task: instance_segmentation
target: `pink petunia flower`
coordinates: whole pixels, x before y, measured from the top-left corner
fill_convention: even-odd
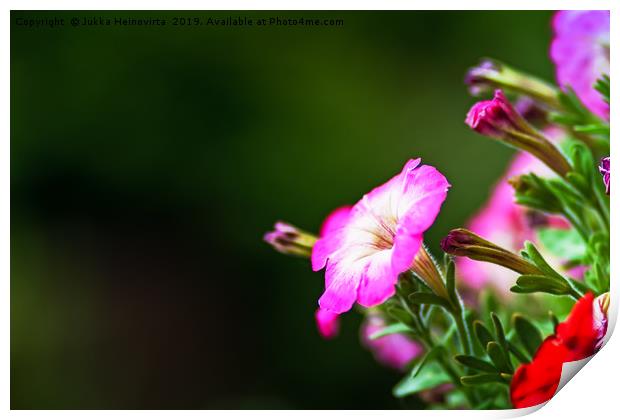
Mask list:
[[[537,213],[530,212],[526,208],[515,203],[513,187],[507,182],[511,177],[532,172],[542,177],[551,177],[555,175],[545,164],[529,154],[524,152],[519,152],[513,160],[505,174],[498,182],[493,189],[489,201],[471,220],[467,225],[468,229],[490,241],[512,252],[518,252],[523,246],[525,240],[535,241],[535,227],[542,225],[560,228],[568,227],[567,222],[562,218],[555,216],[547,216]],[[465,283],[476,289],[488,284],[494,286],[498,291],[507,293],[516,278],[516,274],[510,270],[501,266],[473,260],[466,258],[457,258],[457,265],[459,276]]]
[[[380,316],[370,315],[361,326],[361,342],[371,351],[378,362],[386,366],[400,371],[404,371],[412,360],[423,352],[423,348],[420,344],[403,334],[392,334],[371,340],[371,336],[385,327],[385,322]]]
[[[407,162],[400,174],[365,195],[351,210],[342,227],[328,232],[316,242],[312,252],[312,267],[316,272],[326,266],[325,290],[319,301],[320,307],[338,313],[347,312],[356,301],[363,306],[370,307],[383,303],[395,293],[395,284],[400,273],[410,269],[422,244],[423,234],[432,224],[437,216],[450,186],[445,177],[435,167],[420,165],[420,158]]]
[[[340,325],[339,320],[339,316],[337,313],[327,310],[318,308],[315,314],[315,318],[318,330],[321,336],[326,339],[331,339],[335,338],[338,334]]]
[[[610,21],[610,11],[585,11],[560,11],[555,14],[552,24],[554,32],[554,36],[550,50],[550,55],[556,67],[556,76],[559,86],[570,86],[587,108],[597,115],[605,119],[609,119],[609,106],[594,88],[595,83],[604,74],[609,74],[610,68],[610,51],[609,47]]]

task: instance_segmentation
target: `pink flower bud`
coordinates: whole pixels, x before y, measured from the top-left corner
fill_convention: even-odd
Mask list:
[[[603,177],[603,181],[606,189],[606,192],[609,196],[610,192],[610,157],[604,157],[606,158],[601,159],[599,167],[600,172]]]
[[[268,233],[264,235],[264,240],[272,246],[278,251],[284,254],[301,256],[304,257],[310,257],[312,250],[312,248],[317,240],[316,237],[289,224],[284,222],[276,222],[274,226],[274,231]]]
[[[470,110],[465,121],[471,128],[483,135],[499,139],[503,139],[511,132],[517,132],[522,131],[524,121],[507,99],[501,90],[496,90],[494,98],[490,100],[481,101],[475,104]]]
[[[559,150],[541,133],[534,128],[521,116],[507,99],[501,90],[496,90],[494,98],[490,100],[481,101],[473,105],[467,115],[465,123],[478,133],[501,141],[517,149],[523,150],[536,157],[563,178],[571,169],[569,163]]]

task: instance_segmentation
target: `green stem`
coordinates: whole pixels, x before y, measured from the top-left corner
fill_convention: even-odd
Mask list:
[[[465,316],[465,312],[460,304],[459,309],[451,313],[456,325],[458,333],[462,348],[463,353],[469,355],[473,355],[473,344],[471,340],[471,336],[467,327],[467,322]]]
[[[594,206],[597,210],[597,212],[602,220],[607,233],[611,232],[610,231],[610,216],[609,209],[601,191],[599,188],[595,187],[595,191],[594,193],[596,198],[594,201]]]
[[[421,318],[419,313],[413,310],[410,306],[406,298],[399,294],[398,297],[400,302],[403,307],[411,316],[415,325],[415,330],[419,332],[419,336],[423,344],[427,351],[435,348],[436,344],[433,339],[429,330]],[[471,407],[475,407],[476,400],[471,390],[461,383],[459,374],[445,357],[445,354],[438,354],[437,361],[445,372],[446,372],[455,386],[462,390]]]

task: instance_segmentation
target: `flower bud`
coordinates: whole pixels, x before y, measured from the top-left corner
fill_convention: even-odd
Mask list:
[[[312,248],[317,240],[316,236],[301,230],[296,227],[284,222],[276,222],[274,226],[274,231],[268,233],[264,235],[264,240],[279,252],[289,255],[295,255],[305,257],[311,257]]]
[[[505,267],[521,274],[542,274],[542,272],[535,266],[519,256],[493,243],[488,241],[468,230],[460,228],[452,230],[441,242],[441,247],[446,253],[457,256],[463,256],[475,260],[488,262]]]
[[[552,108],[557,109],[561,107],[558,98],[558,90],[554,87],[546,82],[533,76],[523,73],[495,60],[487,59],[483,59],[478,65],[468,70],[465,77],[465,82],[473,96],[477,96],[498,89],[503,89],[532,98],[538,102]]]
[[[606,157],[601,159],[599,167],[600,172],[603,177],[603,181],[606,189],[606,192],[609,196],[610,192],[610,157]]]
[[[465,122],[475,131],[486,136],[497,139],[517,149],[523,150],[533,155],[543,162],[550,168],[563,177],[572,169],[566,159],[556,147],[521,116],[507,99],[501,90],[496,90],[493,100],[481,101],[473,105],[467,115]]]
[[[608,312],[610,301],[610,296],[608,291],[594,299],[593,306],[593,327],[596,334],[596,342],[595,349],[597,350],[601,348],[607,331],[608,323]]]

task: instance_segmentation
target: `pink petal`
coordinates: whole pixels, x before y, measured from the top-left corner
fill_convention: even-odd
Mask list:
[[[412,266],[414,259],[422,245],[423,237],[421,233],[410,233],[403,225],[397,232],[395,239],[394,247],[392,249],[392,256],[391,260],[392,270],[397,273],[401,273],[407,270]]]
[[[424,165],[416,169],[412,169],[406,168],[403,172],[402,197],[399,203],[397,211],[397,217],[399,221],[399,226],[406,226],[408,234],[418,234],[423,232],[431,226],[436,218],[445,199],[450,185],[444,175],[435,168],[427,165]]]
[[[311,256],[311,263],[313,271],[321,270],[325,265],[328,257],[339,248],[342,241],[342,235],[345,234],[341,230],[346,224],[350,217],[352,206],[342,206],[331,212],[324,221],[320,230],[320,238],[316,243],[313,248]]]
[[[361,269],[356,267],[343,267],[331,260],[327,264],[325,276],[326,289],[319,300],[319,306],[323,309],[329,310],[338,314],[343,313],[351,309],[357,297],[357,291],[359,284],[360,273]]]
[[[367,263],[365,267],[358,293],[357,301],[361,306],[370,307],[381,304],[395,294],[395,285],[398,279],[398,272],[393,272],[391,261],[392,253],[389,249],[375,253],[374,255],[367,257]]]
[[[321,336],[326,339],[330,339],[334,338],[338,335],[339,331],[339,318],[337,313],[327,310],[320,308],[315,312],[315,318],[318,330]]]
[[[349,218],[350,212],[353,206],[343,206],[336,209],[330,213],[324,221],[321,227],[319,236],[323,237],[345,226]]]

